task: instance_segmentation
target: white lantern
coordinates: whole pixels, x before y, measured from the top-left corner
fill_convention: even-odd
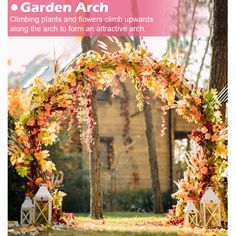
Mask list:
[[[184,210],[185,224],[187,226],[191,226],[193,225],[198,226],[198,211],[192,201],[189,201],[186,206]]]
[[[46,184],[41,184],[34,198],[35,215],[34,222],[34,223],[38,223],[43,224],[41,223],[46,223],[50,224],[51,223],[52,209],[52,197],[49,192],[46,186]]]
[[[211,228],[220,227],[221,225],[221,221],[220,204],[220,200],[216,195],[211,187],[207,187],[205,192],[201,199],[200,204],[201,209],[202,221],[203,227],[207,228]]]
[[[31,197],[25,197],[25,199],[21,207],[21,225],[26,224],[31,224],[33,223],[34,215],[34,207],[31,199],[29,198]]]

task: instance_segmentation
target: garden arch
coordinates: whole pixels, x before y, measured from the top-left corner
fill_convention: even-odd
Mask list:
[[[225,128],[219,109],[221,105],[217,98],[216,90],[207,91],[195,88],[184,76],[182,67],[171,62],[164,58],[158,62],[144,46],[135,49],[126,44],[126,47],[109,55],[101,55],[92,51],[83,54],[78,58],[75,68],[69,69],[62,74],[55,75],[54,83],[44,85],[40,78],[36,78],[30,92],[31,107],[29,111],[21,116],[15,124],[15,129],[10,136],[9,147],[11,164],[14,165],[19,175],[26,177],[30,180],[28,194],[34,194],[36,190],[35,181],[40,177],[46,181],[48,175],[55,170],[55,164],[49,160],[49,154],[45,147],[54,143],[59,132],[59,126],[64,117],[66,110],[70,115],[70,126],[72,126],[76,116],[81,130],[81,137],[87,144],[88,150],[93,142],[93,131],[96,124],[93,118],[92,101],[93,89],[105,89],[111,86],[114,97],[119,94],[119,82],[123,83],[130,78],[137,92],[137,106],[139,110],[143,110],[143,103],[158,97],[166,104],[163,108],[164,114],[168,109],[175,108],[178,114],[190,122],[198,123],[198,128],[192,131],[190,137],[199,144],[199,152],[191,153],[187,161],[188,166],[184,174],[184,178],[178,182],[179,191],[174,195],[178,201],[176,211],[177,217],[182,217],[185,204],[188,200],[192,200],[198,206],[206,186],[212,186],[222,200],[221,174],[227,164],[227,144],[225,137],[221,135],[221,130]],[[147,90],[151,96],[145,95]],[[225,210],[222,204],[223,214]],[[83,127],[86,122],[86,128]]]

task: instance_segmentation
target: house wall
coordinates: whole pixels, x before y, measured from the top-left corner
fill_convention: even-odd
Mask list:
[[[105,137],[113,137],[114,161],[113,171],[106,169],[102,169],[102,183],[104,191],[114,191],[118,192],[136,189],[151,189],[150,167],[149,164],[148,149],[145,131],[145,124],[143,111],[130,118],[130,136],[133,141],[133,145],[128,149],[124,146],[122,137],[124,125],[124,118],[120,114],[121,112],[119,99],[115,98],[111,103],[107,102],[98,102],[98,119],[100,136]],[[152,103],[152,110],[154,131],[156,142],[157,156],[158,160],[161,191],[164,192],[169,190],[172,182],[170,178],[170,168],[169,135],[169,131],[166,130],[165,135],[161,137],[161,127],[162,123],[161,119],[162,115],[161,105],[161,101],[158,100]],[[172,111],[172,134],[176,131],[191,131],[192,126],[178,116],[176,112]],[[129,114],[131,115],[137,112],[136,92],[130,79],[127,79],[125,83],[127,89],[129,93]],[[107,44],[110,51],[118,49],[119,48],[106,38],[101,37],[96,39],[93,43],[94,50],[101,51],[96,40],[101,40]],[[168,117],[164,117],[166,124],[168,126]],[[172,136],[172,140],[173,152],[174,150],[174,139]],[[126,38],[122,38],[122,42],[126,42]],[[121,96],[123,95],[121,91]]]
[[[132,117],[130,117],[130,136],[133,141],[133,145],[127,150],[123,143],[123,136],[122,138],[124,123],[124,117],[120,116],[121,111],[119,99],[113,99],[111,104],[107,102],[98,102],[98,115],[100,136],[105,137],[113,137],[114,139],[113,143],[114,151],[115,170],[113,173],[113,177],[115,174],[115,188],[117,192],[133,189],[150,189],[151,187],[150,171],[148,149],[145,131],[145,121],[143,111]],[[159,168],[160,183],[162,192],[168,191],[170,188],[170,164],[169,141],[168,137],[169,133],[167,128],[164,136],[161,136],[161,127],[162,123],[161,118],[162,114],[161,105],[161,101],[159,100],[153,102],[152,107],[153,122]],[[130,99],[129,102],[129,114],[131,115],[137,112],[136,92],[131,82],[128,78],[125,83],[126,87],[129,92]],[[176,131],[190,132],[192,127],[189,123],[182,119],[173,111],[173,129]],[[111,171],[103,170],[103,185],[108,190],[111,185]],[[165,118],[166,126],[168,123],[167,116]]]

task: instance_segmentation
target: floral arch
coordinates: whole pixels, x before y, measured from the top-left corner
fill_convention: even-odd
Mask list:
[[[206,187],[211,185],[224,203],[224,188],[221,175],[227,165],[227,141],[225,136],[220,133],[225,127],[219,110],[221,105],[217,98],[217,94],[215,90],[208,91],[197,89],[187,81],[182,71],[182,67],[171,62],[165,58],[160,61],[156,60],[146,48],[142,47],[134,49],[126,45],[126,47],[110,55],[101,55],[92,51],[82,55],[78,58],[75,68],[69,69],[64,73],[56,75],[52,84],[43,84],[40,78],[36,78],[30,92],[30,110],[21,116],[15,124],[15,131],[11,132],[9,144],[10,160],[20,176],[29,178],[28,194],[33,194],[37,189],[37,181],[41,178],[46,182],[47,176],[56,170],[54,163],[49,160],[49,153],[45,148],[56,140],[60,125],[65,116],[65,112],[70,113],[70,127],[77,118],[79,125],[81,137],[87,144],[88,148],[93,141],[93,129],[95,124],[91,102],[93,88],[104,89],[111,87],[114,97],[119,93],[118,83],[131,79],[136,90],[137,106],[141,111],[145,102],[158,97],[166,104],[163,108],[164,111],[172,108],[176,109],[177,113],[188,121],[196,123],[199,127],[191,132],[190,138],[199,144],[199,150],[195,153],[190,153],[187,159],[187,168],[184,174],[184,178],[177,183],[179,189],[175,196],[178,201],[176,209],[176,217],[182,217],[185,204],[189,200],[193,200],[197,207]],[[224,218],[226,218],[226,210],[223,203],[222,206]]]

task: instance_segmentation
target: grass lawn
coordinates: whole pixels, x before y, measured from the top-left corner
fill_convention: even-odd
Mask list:
[[[60,232],[56,231],[56,232],[49,234],[55,236],[77,236],[75,235],[82,236],[177,236],[181,235],[186,236],[192,236],[196,235],[201,236],[205,235],[208,236],[226,236],[228,232],[224,231],[213,231],[201,229],[193,229],[185,227],[171,226],[167,226],[163,225],[167,219],[165,214],[139,213],[135,212],[106,212],[104,215],[104,220],[92,220],[88,214],[76,214],[76,218],[78,219],[78,224],[75,228],[70,228],[66,231]]]

